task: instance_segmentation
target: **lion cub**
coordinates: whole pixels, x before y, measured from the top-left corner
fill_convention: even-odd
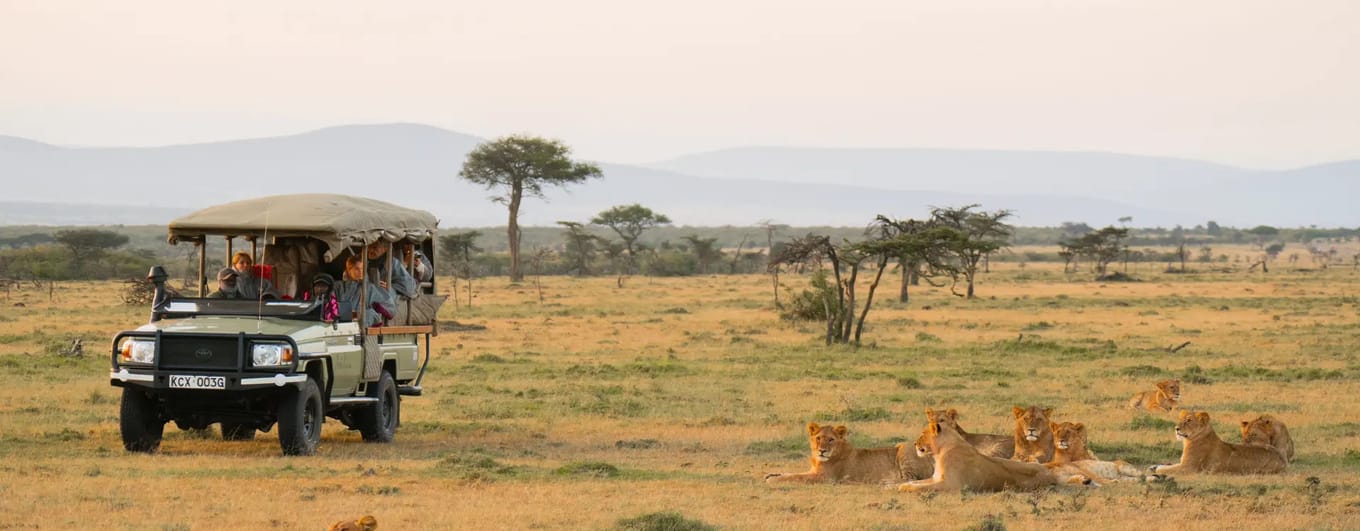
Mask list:
[[[963,438],[946,419],[937,417],[928,423],[915,444],[917,454],[921,456],[932,455],[934,462],[934,472],[931,478],[903,483],[897,489],[902,492],[913,492],[937,490],[990,492],[1006,489],[1034,489],[1060,483],[1060,477],[1044,465],[1020,462],[983,455]],[[1074,477],[1070,482],[1090,484],[1090,480],[1083,477]]]
[[[1209,415],[1204,412],[1191,412],[1182,410],[1175,431],[1176,438],[1183,442],[1183,454],[1178,464],[1151,466],[1150,470],[1156,474],[1200,472],[1230,474],[1254,474],[1283,473],[1287,464],[1281,452],[1272,447],[1257,445],[1228,443],[1220,439],[1211,425]]]
[[[1052,460],[1054,452],[1053,434],[1049,420],[1053,412],[1052,408],[1041,409],[1036,406],[1025,408],[1014,406],[1013,411],[1015,422],[1012,459],[1023,462],[1040,463],[1046,463]]]
[[[866,483],[899,482],[903,480],[929,477],[933,471],[930,460],[917,456],[911,447],[904,443],[890,447],[859,449],[853,447],[848,438],[848,428],[843,425],[832,427],[809,423],[808,429],[811,452],[811,471],[797,474],[772,473],[765,476],[766,484],[791,483],[832,483],[849,482]]]
[[[1134,395],[1128,403],[1127,407],[1134,409],[1145,409],[1151,411],[1170,411],[1179,407],[1179,402],[1181,398],[1181,388],[1179,379],[1171,379],[1156,383],[1156,389],[1152,391],[1146,391]]]
[[[956,409],[951,408],[944,411],[938,411],[931,409],[926,410],[927,418],[933,421],[939,418],[946,418],[959,434],[982,453],[993,457],[1008,458],[1012,457],[1014,450],[1013,437],[1001,435],[983,434],[975,434],[965,431],[958,423],[958,413]]]
[[[370,515],[366,515],[356,520],[348,520],[337,522],[329,527],[329,531],[373,531],[377,529],[377,523],[375,517]]]
[[[1056,473],[1063,475],[1083,475],[1094,480],[1105,480],[1116,481],[1138,479],[1143,479],[1144,472],[1123,461],[1100,461],[1087,447],[1087,438],[1084,424],[1080,423],[1063,422],[1050,424],[1054,434],[1055,448],[1054,458],[1047,466]]]
[[[1244,443],[1267,445],[1273,447],[1280,452],[1287,462],[1291,462],[1294,455],[1294,444],[1285,424],[1277,418],[1268,414],[1264,414],[1253,420],[1241,422],[1241,431]]]

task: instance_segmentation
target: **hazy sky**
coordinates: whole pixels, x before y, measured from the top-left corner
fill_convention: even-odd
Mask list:
[[[523,131],[566,140],[582,157],[615,162],[648,162],[689,152],[745,145],[1096,150],[1200,158],[1250,167],[1278,168],[1360,157],[1360,4],[1354,0],[902,1],[691,0],[665,3],[640,0],[449,1],[229,0],[0,0],[0,133],[79,145],[154,145],[285,134],[344,123],[420,122],[485,137]]]

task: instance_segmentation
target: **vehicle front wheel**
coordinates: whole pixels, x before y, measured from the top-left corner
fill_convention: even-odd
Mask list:
[[[279,406],[278,419],[280,445],[285,455],[312,455],[318,448],[324,414],[321,394],[315,381],[309,378],[300,387],[289,388]]]
[[[222,440],[233,441],[246,441],[253,440],[256,434],[256,430],[253,425],[228,422],[221,422],[221,428]]]
[[[383,371],[381,376],[370,396],[376,397],[378,402],[364,407],[355,412],[355,420],[364,440],[368,442],[390,443],[394,440],[400,417],[400,399],[394,379],[389,372]]]
[[[142,391],[132,387],[124,387],[120,407],[120,429],[125,449],[132,452],[156,453],[162,440],[165,421],[159,417],[155,400]]]

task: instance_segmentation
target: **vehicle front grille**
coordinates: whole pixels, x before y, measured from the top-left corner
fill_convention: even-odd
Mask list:
[[[206,337],[202,336],[182,337],[166,334],[161,336],[160,355],[160,367],[166,369],[236,370],[238,366],[238,340],[237,336],[217,337]]]

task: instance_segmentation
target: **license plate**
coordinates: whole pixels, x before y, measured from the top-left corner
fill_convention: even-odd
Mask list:
[[[215,389],[224,390],[226,387],[226,378],[222,376],[171,375],[169,378],[169,387],[173,388],[192,389]]]

